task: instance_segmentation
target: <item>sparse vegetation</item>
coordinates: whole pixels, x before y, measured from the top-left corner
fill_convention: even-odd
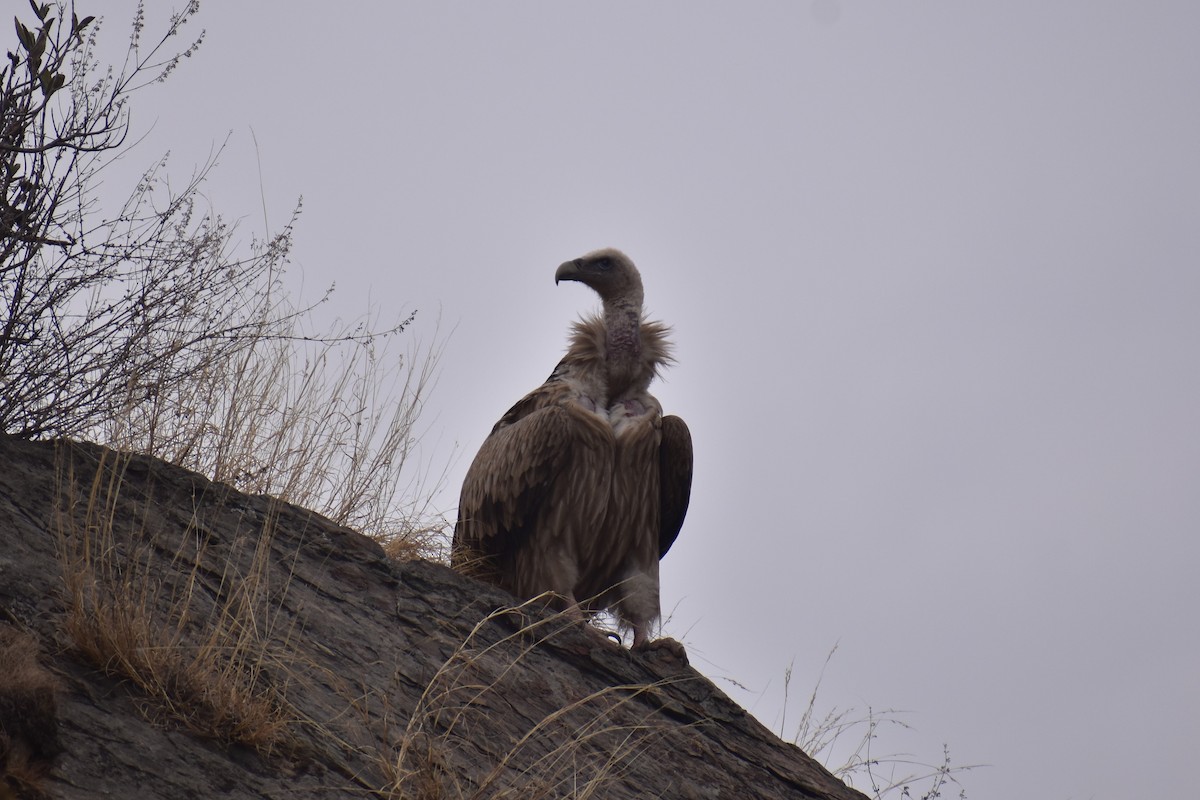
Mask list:
[[[426,486],[417,465],[417,422],[438,361],[434,347],[392,358],[383,341],[314,341],[301,335],[275,336],[264,328],[259,335],[247,335],[234,358],[179,381],[171,392],[156,392],[144,402],[134,403],[104,426],[103,440],[121,450],[149,454],[253,494],[266,494],[312,510],[379,540],[395,559],[441,556],[446,521],[429,506],[436,487]]]
[[[179,53],[167,49],[199,12],[194,1],[172,16],[159,40],[147,45],[144,7],[138,6],[126,61],[118,70],[101,70],[94,56],[100,20],[72,15],[65,6],[32,3],[33,25],[18,24],[18,44],[0,70],[0,128],[0,431],[24,437],[82,436],[120,449],[154,455],[252,493],[267,493],[311,508],[381,539],[399,558],[437,553],[444,522],[427,504],[432,495],[414,460],[417,420],[437,364],[437,346],[411,347],[403,357],[389,351],[389,340],[413,322],[413,312],[389,323],[368,318],[323,329],[314,323],[314,306],[294,305],[284,282],[299,207],[285,226],[239,252],[236,227],[202,206],[201,189],[216,164],[210,159],[180,188],[170,184],[165,156],[147,170],[120,209],[105,209],[98,195],[99,173],[123,149],[129,130],[129,103],[134,93],[165,79],[201,46],[203,32]]]
[[[666,724],[653,703],[648,706],[638,702],[655,693],[664,683],[609,686],[590,693],[539,720],[533,721],[518,735],[488,753],[492,767],[477,784],[464,782],[454,764],[456,751],[481,746],[470,738],[474,716],[491,714],[514,695],[509,673],[536,647],[579,624],[563,612],[535,619],[526,610],[547,605],[550,596],[544,595],[517,606],[497,610],[479,622],[428,682],[414,712],[410,715],[394,751],[384,755],[383,766],[388,782],[384,793],[391,798],[427,798],[431,800],[481,800],[485,798],[516,798],[531,800],[603,798],[607,783],[620,777],[627,766]],[[482,633],[498,619],[517,619],[518,630],[494,642],[482,641]]]
[[[162,81],[201,45],[203,33],[176,54],[164,50],[199,11],[195,1],[173,16],[161,38],[147,45],[143,7],[137,8],[128,58],[119,70],[100,70],[94,56],[99,21],[33,1],[30,27],[18,22],[17,43],[0,72],[0,432],[28,438],[84,437],[115,448],[81,474],[64,448],[55,516],[65,601],[64,628],[76,650],[99,669],[135,684],[149,717],[165,716],[203,735],[267,755],[297,752],[302,727],[346,748],[335,721],[306,719],[288,698],[301,673],[290,644],[300,632],[279,612],[292,577],[270,560],[275,516],[249,517],[245,538],[217,544],[194,508],[176,544],[160,537],[160,510],[126,492],[126,472],[139,452],[194,470],[222,484],[304,506],[374,537],[397,559],[441,554],[446,523],[428,503],[434,492],[415,471],[418,419],[439,361],[437,345],[411,346],[402,357],[388,351],[393,335],[405,331],[413,316],[317,329],[311,307],[293,303],[283,281],[300,206],[285,226],[237,251],[236,227],[202,206],[200,190],[216,163],[206,162],[180,188],[170,186],[165,156],[150,167],[118,210],[101,211],[96,178],[106,161],[121,152],[129,131],[128,103],[133,92]],[[525,612],[542,598],[486,616],[434,672],[413,712],[394,721],[384,698],[375,710],[358,698],[364,725],[381,729],[387,745],[376,756],[383,797],[424,799],[601,797],[667,724],[658,716],[660,684],[610,686],[586,694],[486,752],[491,769],[469,781],[459,763],[478,719],[507,703],[512,669],[538,646],[574,623],[562,615],[532,618]],[[852,709],[814,718],[816,687],[794,740],[818,759],[839,737],[862,736],[838,777],[867,780],[876,798],[896,794],[934,798],[964,769],[948,762],[897,780],[896,768],[922,768],[897,756],[872,754],[880,724],[904,726],[891,710],[856,718]],[[1,704],[16,692],[53,710],[54,680],[33,661],[33,639],[0,631],[0,666],[8,680]],[[0,759],[8,779],[34,788],[44,765],[12,745],[11,731],[0,729]],[[516,632],[489,643],[482,633],[507,616],[521,619]]]
[[[226,744],[248,746],[265,755],[306,753],[312,739],[338,749],[375,750],[374,762],[383,782],[368,787],[389,798],[601,798],[608,781],[615,780],[669,724],[658,713],[664,702],[655,695],[665,683],[604,686],[524,725],[519,713],[508,738],[474,739],[473,732],[489,716],[519,697],[516,666],[533,651],[579,623],[564,614],[539,615],[532,610],[547,603],[546,596],[480,619],[429,679],[413,711],[395,719],[385,692],[352,689],[353,677],[332,675],[299,654],[300,617],[285,612],[292,574],[271,555],[275,518],[247,512],[245,534],[233,542],[218,537],[208,516],[221,499],[198,494],[184,516],[172,515],[147,488],[156,482],[144,475],[135,487],[125,480],[129,470],[144,471],[146,460],[93,447],[82,453],[66,444],[60,450],[58,546],[66,588],[65,629],[76,649],[98,668],[137,685],[146,717],[176,724]],[[309,718],[288,699],[293,690],[302,691],[315,680],[345,685],[348,708],[359,711],[340,720]],[[224,491],[214,483],[200,492]]]
[[[836,644],[828,654],[791,741],[812,757],[820,761],[836,776],[851,786],[868,791],[875,800],[895,797],[934,800],[953,786],[959,798],[965,799],[967,795],[957,778],[961,774],[982,765],[952,765],[948,744],[943,746],[942,760],[937,763],[929,763],[909,754],[890,751],[879,753],[879,740],[882,728],[901,731],[912,729],[903,719],[904,712],[890,708],[878,710],[868,707],[864,714],[853,708],[831,708],[822,717],[817,714],[817,698],[825,670],[837,649]],[[784,674],[784,706],[779,732],[780,738],[786,738],[786,714],[794,665],[789,665]]]
[[[53,759],[61,750],[58,732],[56,692],[60,689],[57,679],[40,664],[38,643],[34,637],[7,624],[0,623],[0,715],[0,797],[40,798],[45,796],[40,785]]]
[[[66,603],[64,627],[77,649],[100,670],[131,680],[150,701],[149,714],[166,713],[195,731],[223,742],[244,744],[265,754],[291,748],[288,704],[285,697],[288,650],[273,643],[279,637],[286,643],[289,632],[278,632],[278,592],[286,592],[286,586],[272,587],[269,559],[273,520],[269,515],[257,531],[248,531],[242,546],[253,546],[246,568],[240,552],[210,553],[211,540],[200,519],[192,516],[176,550],[160,541],[154,530],[155,511],[147,506],[137,513],[131,500],[121,498],[128,457],[105,451],[86,485],[78,484],[70,454],[64,454],[60,480],[62,490],[56,515]],[[168,558],[171,568],[153,562]]]

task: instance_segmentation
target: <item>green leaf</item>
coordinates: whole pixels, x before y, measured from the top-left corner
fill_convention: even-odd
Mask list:
[[[18,19],[14,18],[18,38],[27,51],[31,51],[34,45],[34,39],[33,35]]]
[[[37,36],[35,43],[35,54],[39,56],[44,53],[53,19],[44,24]]]

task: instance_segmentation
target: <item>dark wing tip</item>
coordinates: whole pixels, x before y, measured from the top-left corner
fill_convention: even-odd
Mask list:
[[[660,519],[661,523],[659,539],[660,559],[667,553],[678,536],[688,509],[693,473],[693,457],[692,442],[689,429],[682,419],[676,416],[664,416],[662,422],[662,436],[659,453],[660,463]]]

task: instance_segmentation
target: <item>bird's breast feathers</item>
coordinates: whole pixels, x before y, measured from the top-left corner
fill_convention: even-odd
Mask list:
[[[647,426],[658,427],[661,422],[662,410],[660,404],[653,396],[644,393],[639,395],[619,400],[611,404],[608,410],[608,421],[615,436],[620,437],[633,429]]]

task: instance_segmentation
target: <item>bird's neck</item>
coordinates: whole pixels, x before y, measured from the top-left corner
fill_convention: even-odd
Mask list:
[[[640,292],[611,300],[604,300],[605,344],[605,355],[608,378],[610,399],[618,396],[637,380],[641,371],[642,351],[641,331],[642,301]]]

